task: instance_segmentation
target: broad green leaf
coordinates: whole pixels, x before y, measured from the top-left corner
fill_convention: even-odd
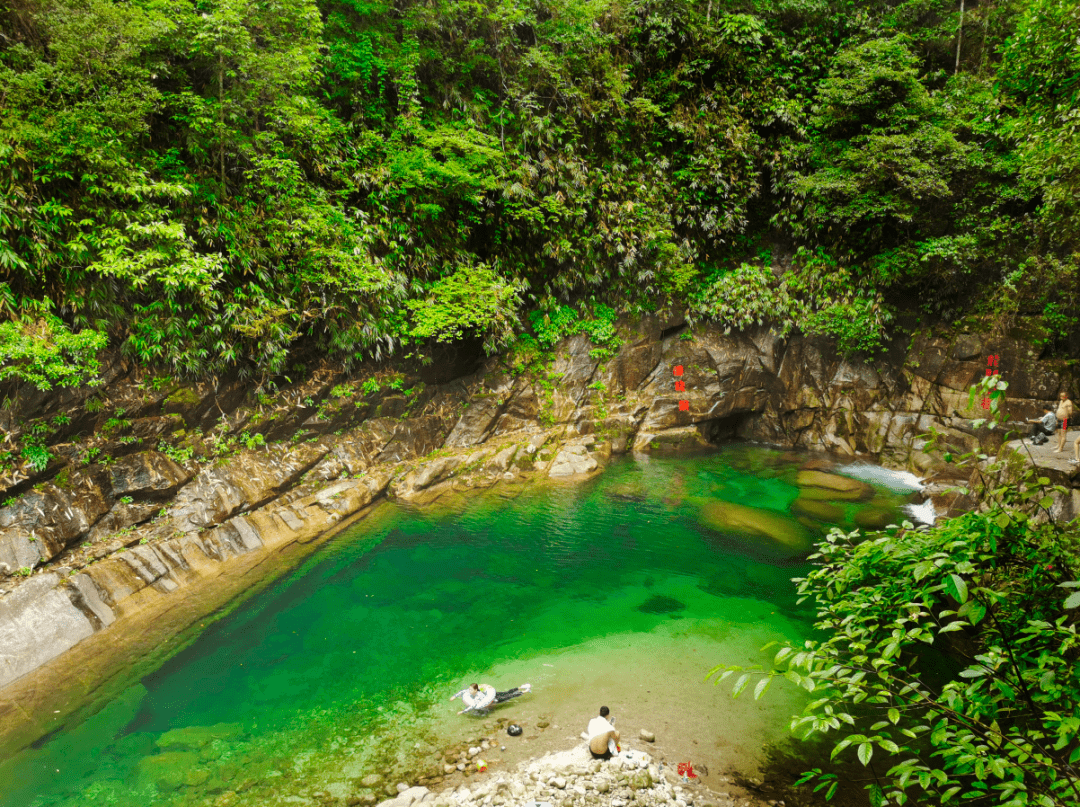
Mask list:
[[[967,584],[959,575],[951,574],[945,579],[945,591],[952,597],[962,603],[966,602],[968,594]]]
[[[871,742],[864,742],[858,746],[857,754],[860,761],[864,766],[868,765],[873,753],[873,747]]]

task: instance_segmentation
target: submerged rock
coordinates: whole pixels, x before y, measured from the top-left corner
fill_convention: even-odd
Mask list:
[[[606,488],[605,494],[610,498],[622,501],[639,502],[643,502],[647,500],[648,496],[648,491],[644,480],[636,478],[624,478]]]
[[[144,784],[154,784],[160,792],[172,791],[187,786],[189,775],[199,763],[199,755],[193,751],[168,751],[163,753],[146,757],[140,760],[136,769],[138,778]]]
[[[804,551],[810,546],[810,536],[802,526],[788,518],[777,513],[727,502],[711,502],[704,505],[700,512],[701,523],[710,528],[722,532],[748,533],[768,539],[791,550]]]
[[[808,498],[801,495],[791,503],[791,508],[794,513],[807,516],[817,520],[832,523],[840,523],[844,518],[844,511],[841,506],[827,501]]]
[[[238,723],[220,723],[215,725],[205,726],[192,726],[171,730],[161,735],[156,744],[159,748],[180,749],[200,749],[215,740],[237,737],[243,733],[242,725]]]
[[[895,523],[901,520],[890,507],[886,510],[885,506],[875,506],[873,502],[859,510],[854,517],[855,524],[863,530],[881,530],[891,523]]]
[[[685,604],[678,600],[667,596],[657,595],[652,597],[636,609],[645,613],[658,614],[664,614],[676,612],[685,609]]]

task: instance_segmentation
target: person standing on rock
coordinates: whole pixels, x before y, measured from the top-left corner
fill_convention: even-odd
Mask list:
[[[611,711],[605,706],[600,706],[599,716],[591,719],[588,725],[587,732],[589,739],[589,747],[594,758],[608,758],[617,752],[620,735],[611,722],[607,718]]]
[[[1068,422],[1072,419],[1074,407],[1067,392],[1062,391],[1056,413],[1056,417],[1060,425],[1060,430],[1058,436],[1058,445],[1053,453],[1062,453],[1064,450],[1068,426]]]

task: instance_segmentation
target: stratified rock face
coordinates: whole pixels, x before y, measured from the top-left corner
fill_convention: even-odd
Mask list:
[[[51,482],[38,485],[8,506],[0,509],[0,564],[7,564],[11,567],[6,573],[13,573],[20,568],[33,567],[37,562],[50,560],[86,533],[108,509],[105,493],[96,479],[90,474],[78,471],[70,474],[66,486],[62,488]],[[6,571],[0,565],[0,578]]]
[[[83,612],[75,606],[64,592],[58,589],[59,576],[55,574],[42,574],[34,577],[0,601],[0,688],[72,647],[78,642],[94,633],[95,627]]]
[[[109,470],[112,496],[119,497],[129,496],[135,498],[163,498],[191,479],[192,474],[165,455],[155,451],[149,451],[123,457],[115,462]]]
[[[320,444],[303,444],[295,448],[273,447],[266,451],[243,453],[225,466],[205,469],[197,475],[192,483],[181,490],[170,510],[177,529],[183,532],[192,532],[221,523],[243,509],[249,509],[269,500],[295,482],[301,474],[323,457],[328,449]]]

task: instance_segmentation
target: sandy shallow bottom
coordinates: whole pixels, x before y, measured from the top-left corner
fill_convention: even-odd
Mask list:
[[[805,695],[786,681],[777,681],[759,702],[754,700],[751,687],[735,700],[730,697],[730,680],[717,686],[704,678],[716,663],[747,665],[769,661],[768,653],[747,655],[745,625],[737,635],[725,639],[723,626],[705,626],[686,620],[675,620],[651,633],[619,634],[528,660],[507,662],[475,675],[477,680],[504,689],[527,682],[533,684],[533,692],[491,711],[486,718],[455,715],[461,701],[448,702],[431,727],[438,740],[447,746],[496,732],[506,750],[492,749],[482,754],[492,770],[513,769],[530,758],[581,744],[580,735],[602,704],[608,706],[627,745],[644,750],[673,769],[680,763],[691,763],[702,784],[714,790],[730,790],[728,780],[734,775],[746,778],[760,777],[765,746],[788,738],[787,718],[801,710]],[[523,735],[512,738],[494,724],[501,717],[524,727]],[[776,631],[761,627],[758,647],[783,638]],[[448,777],[443,787],[454,786],[467,779],[460,773]],[[649,744],[638,737],[641,728],[655,733],[656,741]],[[763,604],[747,600],[748,612]]]

